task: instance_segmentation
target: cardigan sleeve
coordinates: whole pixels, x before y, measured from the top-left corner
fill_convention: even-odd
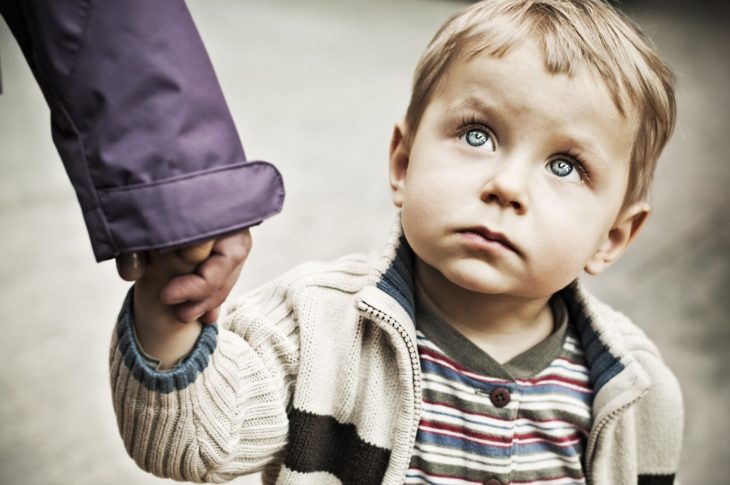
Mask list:
[[[657,354],[646,352],[641,358],[652,382],[652,385],[646,395],[640,400],[636,411],[637,429],[645,431],[637,434],[638,465],[639,483],[654,484],[673,484],[679,468],[684,428],[684,413],[683,398],[679,382],[673,373],[661,360]],[[653,360],[652,365],[646,364],[649,360]]]
[[[183,0],[152,1],[148,0],[103,1],[85,0],[2,0],[0,12],[13,33],[50,108],[52,137],[77,195],[97,262],[112,258],[123,252],[179,247],[257,224],[281,210],[284,194],[281,176],[274,166],[264,161],[247,161],[231,115],[203,43]]]
[[[174,370],[162,372],[156,371],[146,363],[134,338],[131,291],[123,305],[113,337],[110,355],[110,372],[114,407],[120,432],[128,453],[141,468],[158,476],[197,482],[223,482],[241,475],[257,471],[280,456],[286,444],[288,429],[287,409],[298,367],[299,338],[297,326],[284,294],[265,287],[241,299],[220,326],[209,325],[204,328],[191,354]]]

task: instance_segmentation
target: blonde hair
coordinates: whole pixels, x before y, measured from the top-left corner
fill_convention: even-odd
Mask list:
[[[630,161],[629,180],[623,206],[647,198],[657,161],[674,128],[676,113],[673,73],[658,55],[652,43],[628,17],[602,0],[485,0],[465,8],[446,21],[429,44],[416,68],[411,99],[406,115],[407,136],[414,136],[424,112],[440,82],[453,62],[483,53],[497,57],[504,55],[512,46],[524,39],[532,39],[542,47],[548,72],[572,75],[578,67],[585,66],[597,73],[606,85],[619,112],[626,118],[635,116],[637,128]]]

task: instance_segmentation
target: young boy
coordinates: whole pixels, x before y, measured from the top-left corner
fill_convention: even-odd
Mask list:
[[[655,163],[673,128],[675,108],[671,73],[629,20],[598,0],[489,0],[469,6],[440,29],[417,67],[411,101],[404,121],[395,127],[390,148],[390,182],[399,217],[382,258],[354,255],[329,263],[308,263],[239,299],[218,325],[181,324],[157,297],[164,283],[175,275],[195,270],[174,254],[154,255],[149,270],[124,302],[111,348],[111,379],[119,427],[129,454],[147,471],[177,479],[218,482],[263,469],[265,483],[352,484],[442,483],[533,484],[673,484],[682,433],[682,399],[675,379],[644,334],[625,317],[589,296],[576,280],[582,269],[596,275],[616,261],[636,237],[648,214],[647,195]]]

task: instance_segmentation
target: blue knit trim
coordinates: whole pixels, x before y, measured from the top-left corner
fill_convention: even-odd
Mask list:
[[[578,295],[577,281],[574,281],[560,292],[567,306],[570,320],[575,326],[585,353],[594,393],[598,392],[606,383],[625,369],[624,365],[617,356],[612,353],[597,333],[591,317],[582,300]]]
[[[158,371],[151,368],[148,364],[138,348],[134,334],[133,319],[133,286],[126,297],[119,315],[117,326],[118,350],[122,355],[125,364],[134,378],[149,390],[166,394],[184,389],[193,382],[202,371],[208,366],[210,358],[216,347],[217,341],[218,329],[216,325],[205,325],[195,344],[193,351],[175,369],[167,371]]]
[[[415,321],[415,308],[413,274],[413,252],[406,240],[404,235],[401,235],[398,241],[393,261],[376,284],[377,288],[383,291],[395,299],[404,309],[410,317],[412,321]]]

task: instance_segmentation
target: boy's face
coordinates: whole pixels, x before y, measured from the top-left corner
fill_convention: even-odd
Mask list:
[[[391,146],[391,183],[395,205],[401,207],[404,234],[420,260],[444,283],[476,292],[535,298],[548,297],[571,282],[584,269],[597,274],[619,256],[635,235],[649,209],[645,204],[636,204],[620,212],[627,184],[630,154],[636,127],[618,112],[604,84],[584,69],[571,76],[546,72],[542,52],[530,42],[513,48],[501,58],[480,55],[465,61],[455,62],[433,96],[409,145],[404,136],[405,127],[397,126]]]

